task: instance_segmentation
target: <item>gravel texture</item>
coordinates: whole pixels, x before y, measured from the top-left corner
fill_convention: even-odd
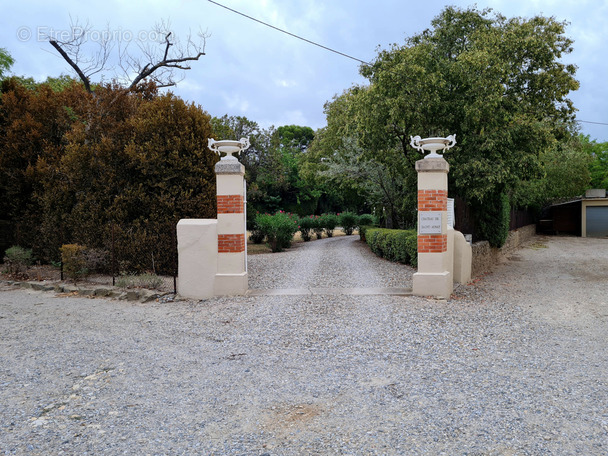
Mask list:
[[[187,301],[142,303],[55,295],[51,293],[6,289],[0,293],[0,454],[57,455],[143,454],[157,455],[324,455],[328,454],[497,455],[608,455],[608,362],[606,281],[581,280],[565,284],[570,294],[563,294],[560,271],[567,267],[554,261],[555,255],[569,259],[571,266],[596,255],[595,266],[607,268],[607,240],[536,239],[534,246],[517,251],[514,258],[472,284],[458,287],[450,301],[389,296],[269,296],[220,298],[197,302]],[[250,256],[250,285],[254,288],[410,286],[412,269],[373,257],[353,236],[306,243],[282,254]],[[572,319],[554,318],[566,304],[579,307]],[[552,310],[550,297],[562,303]],[[599,325],[587,326],[594,317]]]
[[[397,263],[389,262],[372,254],[366,244],[359,241],[359,235],[328,238],[304,243],[294,244],[292,249],[278,255],[270,253],[248,256],[248,269],[251,289],[296,288],[311,287],[318,288],[328,288],[333,287],[350,288],[411,287],[414,269]]]

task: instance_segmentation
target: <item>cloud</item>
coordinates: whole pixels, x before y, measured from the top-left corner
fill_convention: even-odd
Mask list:
[[[297,86],[299,84],[294,80],[276,79],[274,82],[275,85],[282,88],[288,88]]]
[[[249,101],[239,94],[222,92],[222,97],[224,101],[227,108],[231,111],[236,111],[237,114],[242,115],[246,115],[249,109],[250,104]]]
[[[33,31],[40,26],[64,29],[69,26],[70,16],[89,22],[97,29],[104,29],[106,25],[135,33],[148,30],[161,20],[169,20],[176,35],[184,39],[190,30],[195,33],[201,28],[211,33],[204,56],[184,74],[185,78],[173,91],[187,101],[199,104],[213,115],[244,115],[261,124],[282,125],[296,123],[316,128],[325,125],[323,104],[355,83],[365,82],[358,73],[359,66],[357,62],[284,34],[206,1],[184,0],[158,0],[123,2],[116,0],[92,0],[88,3],[66,0],[47,2],[32,0],[32,2],[15,2],[4,13],[6,26],[0,28],[0,41],[17,61],[12,70],[18,74],[42,79],[71,71],[47,42],[19,41],[17,35],[18,27],[28,27]],[[445,0],[428,0],[421,2],[350,0],[258,0],[217,0],[222,4],[303,37],[365,61],[374,60],[377,46],[387,49],[392,43],[402,44],[405,38],[425,30],[446,5]],[[519,16],[529,17],[541,13],[571,22],[565,33],[575,40],[573,53],[565,58],[579,67],[577,75],[582,88],[573,96],[581,119],[605,122],[607,101],[601,76],[608,73],[603,47],[608,31],[608,2],[592,0],[569,2],[559,0],[477,0],[478,8],[490,7],[508,17]],[[599,139],[608,139],[608,127],[597,127]],[[465,9],[472,3],[467,0],[453,0],[453,4]],[[109,71],[105,79],[112,79]]]

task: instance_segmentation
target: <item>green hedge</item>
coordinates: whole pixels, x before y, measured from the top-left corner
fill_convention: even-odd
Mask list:
[[[509,196],[504,192],[492,196],[486,200],[484,210],[477,211],[476,222],[481,239],[485,239],[489,241],[490,246],[499,248],[504,245],[509,233],[510,219],[511,218]]]
[[[366,227],[365,232],[365,238],[367,243],[375,254],[388,260],[417,266],[417,234],[416,230],[403,230],[376,228]]]

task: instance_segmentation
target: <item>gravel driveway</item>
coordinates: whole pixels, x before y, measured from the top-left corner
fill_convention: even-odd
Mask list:
[[[114,300],[79,298],[4,288],[0,295],[0,454],[57,455],[145,454],[156,455],[324,455],[328,454],[489,455],[608,455],[607,280],[600,275],[578,275],[578,266],[589,260],[593,271],[606,271],[608,240],[571,238],[537,238],[531,246],[517,251],[511,259],[469,286],[458,288],[450,301],[397,296],[308,295],[298,296],[256,296],[145,304]],[[336,287],[408,287],[412,269],[373,257],[353,236],[310,242],[280,254],[250,256],[251,288]]]

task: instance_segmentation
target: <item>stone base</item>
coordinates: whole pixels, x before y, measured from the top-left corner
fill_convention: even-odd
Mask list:
[[[248,289],[248,273],[246,272],[236,274],[215,274],[215,288],[214,292],[215,296],[223,296],[244,295]]]
[[[413,276],[413,294],[419,296],[430,296],[447,299],[451,296],[453,289],[453,285],[452,274],[448,270],[441,273],[415,273]]]
[[[181,219],[177,225],[178,259],[178,269],[177,290],[179,295],[185,298],[196,299],[206,299],[214,296],[214,281],[217,270],[217,219]]]
[[[453,280],[458,283],[466,284],[471,281],[472,261],[472,248],[465,238],[463,234],[458,231],[453,230]]]

